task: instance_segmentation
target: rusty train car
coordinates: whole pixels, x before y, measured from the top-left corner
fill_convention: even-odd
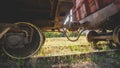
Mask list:
[[[120,45],[120,41],[119,37],[120,38],[119,34],[120,16],[120,0],[74,0],[73,3],[74,4],[69,13],[66,17],[65,22],[64,21],[63,26],[72,31],[75,31],[79,29],[84,30],[90,30],[87,33],[87,40],[90,42],[94,42],[108,40],[112,41],[119,45]],[[96,31],[97,29],[97,33]]]
[[[83,31],[88,30],[89,30],[87,33],[87,38],[89,42],[94,42],[102,40],[109,40],[117,44],[120,44],[120,0],[1,0],[0,3],[0,38],[1,50],[2,50],[9,56],[16,59],[25,59],[30,57],[36,53],[44,43],[45,41],[45,37],[42,31],[50,31],[48,30],[55,31],[59,31],[65,34],[70,41],[76,41],[80,36]],[[68,30],[71,31],[79,31],[78,38],[75,40],[70,40],[66,33]]]

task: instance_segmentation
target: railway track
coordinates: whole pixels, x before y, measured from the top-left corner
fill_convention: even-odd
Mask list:
[[[78,52],[67,54],[62,54],[49,56],[33,56],[30,58],[49,58],[53,57],[54,58],[68,56],[76,56],[87,55],[96,54],[94,55],[101,54],[106,54],[111,52],[120,53],[120,50],[118,49],[113,49],[111,50],[97,50],[90,52]]]
[[[73,66],[77,65],[78,68],[79,68],[79,67],[81,63],[79,62],[83,61],[81,62],[86,62],[88,66],[91,65],[89,66],[94,66],[89,68],[91,68],[95,67],[96,68],[102,68],[101,67],[97,67],[96,63],[95,65],[96,61],[100,62],[98,61],[100,60],[104,60],[105,62],[107,58],[112,59],[112,62],[115,61],[113,62],[117,62],[114,64],[118,63],[118,65],[115,66],[119,66],[120,62],[119,64],[120,59],[120,50],[116,49],[112,49],[114,50],[106,50],[108,51],[102,50],[97,50],[93,52],[88,52],[80,53],[82,52],[73,53],[65,55],[61,54],[62,55],[45,56],[34,56],[28,59],[22,60],[17,60],[9,58],[10,57],[2,56],[0,58],[0,67],[3,68],[9,68],[7,67],[12,68],[77,68]],[[111,64],[112,63],[107,63],[107,64]],[[103,68],[105,68],[105,66],[102,67]],[[91,61],[90,62],[90,63],[87,62]],[[110,62],[111,62],[111,61],[107,61]],[[102,56],[102,59],[101,58]],[[72,64],[74,65],[71,65]]]

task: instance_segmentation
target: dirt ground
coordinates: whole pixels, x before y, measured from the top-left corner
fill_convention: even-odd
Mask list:
[[[99,54],[81,55],[68,56],[54,57],[37,58],[32,58],[24,60],[18,60],[12,59],[8,57],[4,56],[6,55],[0,57],[0,68],[120,68],[120,53],[116,53],[112,52],[113,53]]]

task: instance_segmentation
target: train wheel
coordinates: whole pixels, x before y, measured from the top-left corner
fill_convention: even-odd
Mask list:
[[[116,27],[113,32],[113,41],[118,45],[115,47],[120,48],[120,25]]]
[[[45,38],[42,32],[34,25],[30,23],[24,22],[19,22],[15,24],[17,25],[17,27],[21,30],[25,32],[27,36],[27,38],[25,37],[20,33],[16,33],[12,32],[14,33],[12,34],[7,33],[10,35],[6,36],[7,41],[6,39],[5,44],[3,47],[3,51],[10,57],[17,59],[25,59],[30,57],[36,53],[41,47],[43,44],[45,40]],[[26,42],[22,41],[24,40],[28,42]]]
[[[91,30],[86,33],[86,38],[87,40],[94,49],[98,49],[97,42],[98,44],[98,41],[93,39],[93,37],[97,35],[97,32],[93,31],[92,32]]]

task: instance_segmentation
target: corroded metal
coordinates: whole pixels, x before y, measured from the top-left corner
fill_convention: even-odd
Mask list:
[[[3,41],[4,42],[3,45],[3,50],[9,57],[17,59],[25,59],[33,55],[40,49],[43,44],[45,40],[43,35],[41,31],[34,25],[30,23],[24,22],[19,22],[15,24],[19,27],[19,29],[23,31],[23,30],[26,31],[21,33],[12,31],[7,33],[6,36]],[[26,32],[28,33],[26,35]]]
[[[110,32],[110,33],[105,32],[107,33],[101,33],[103,32],[99,33],[98,33],[95,31],[88,31],[87,34],[87,38],[88,42],[91,42],[96,41],[96,42],[100,41],[104,41],[109,40],[107,41],[113,40],[113,33]]]
[[[120,25],[116,27],[113,33],[113,41],[119,45],[120,45]]]
[[[10,27],[8,27],[4,29],[0,34],[0,40],[10,29]]]

